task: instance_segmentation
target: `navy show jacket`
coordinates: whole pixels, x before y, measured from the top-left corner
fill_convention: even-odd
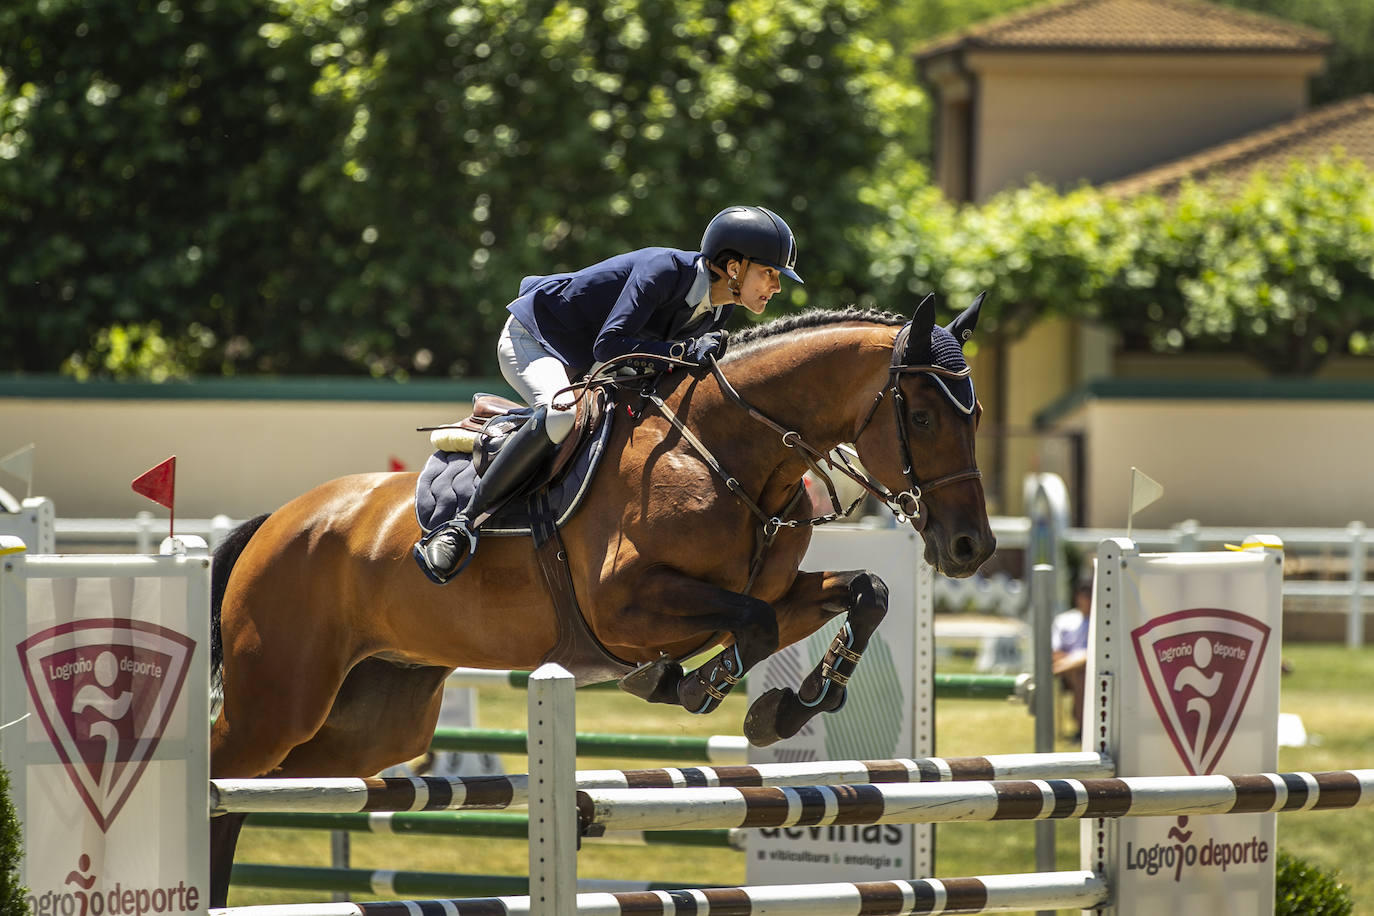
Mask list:
[[[690,322],[691,315],[709,289],[699,283],[699,253],[653,246],[625,253],[571,273],[526,277],[520,284],[519,295],[507,308],[540,343],[575,373],[587,371],[596,363],[633,351],[668,357],[672,343],[722,328],[735,308],[730,304]]]

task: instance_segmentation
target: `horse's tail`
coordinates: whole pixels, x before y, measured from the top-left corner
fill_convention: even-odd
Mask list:
[[[231,531],[214,549],[210,591],[211,613],[211,699],[212,703],[211,720],[216,717],[222,697],[222,677],[223,649],[221,629],[221,607],[230,575],[237,560],[253,536],[269,517],[270,513],[264,513],[240,525]]]

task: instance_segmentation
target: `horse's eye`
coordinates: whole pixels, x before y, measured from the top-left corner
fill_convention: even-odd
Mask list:
[[[917,429],[926,430],[930,428],[932,422],[931,413],[927,410],[914,410],[911,414],[911,419],[912,423]]]

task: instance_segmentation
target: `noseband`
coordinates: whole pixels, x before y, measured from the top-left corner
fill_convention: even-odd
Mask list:
[[[940,477],[922,484],[915,473],[909,434],[905,422],[906,402],[900,386],[900,378],[905,374],[921,373],[952,379],[968,378],[972,369],[953,370],[931,364],[906,365],[902,361],[911,327],[909,322],[898,333],[894,342],[888,384],[878,394],[852,439],[856,443],[871,422],[884,399],[891,394],[904,474],[909,485],[908,490],[893,494],[871,477],[864,485],[885,504],[895,517],[910,522],[918,532],[926,526],[921,504],[924,494],[950,484],[982,477],[980,469],[972,467]],[[856,480],[858,475],[841,452],[842,458]]]

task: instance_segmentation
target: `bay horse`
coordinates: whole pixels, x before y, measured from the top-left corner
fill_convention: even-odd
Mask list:
[[[648,701],[678,704],[693,713],[711,712],[743,674],[764,658],[847,613],[826,656],[796,689],[772,690],[751,706],[742,728],[752,742],[763,745],[794,734],[814,715],[842,706],[848,679],[887,608],[886,586],[871,571],[798,571],[814,525],[839,515],[811,517],[802,477],[827,467],[858,479],[899,517],[921,528],[926,560],[946,576],[970,576],[996,548],[973,452],[980,410],[960,347],[975,326],[981,298],[944,328],[929,297],[911,318],[859,310],[805,312],[752,328],[737,337],[720,363],[661,375],[636,420],[627,421],[623,404],[582,506],[559,530],[574,595],[592,635],[623,667],[622,687]],[[529,538],[486,537],[468,568],[449,586],[432,585],[413,561],[410,547],[421,533],[415,510],[416,473],[357,474],[327,482],[233,531],[216,550],[211,591],[219,638],[212,650],[223,703],[211,731],[213,777],[368,776],[427,751],[447,676],[455,666],[534,669],[559,641],[555,607]],[[212,820],[212,906],[223,906],[241,816],[225,815]],[[690,673],[680,663],[716,646],[722,650]],[[861,468],[833,458],[851,444]]]

